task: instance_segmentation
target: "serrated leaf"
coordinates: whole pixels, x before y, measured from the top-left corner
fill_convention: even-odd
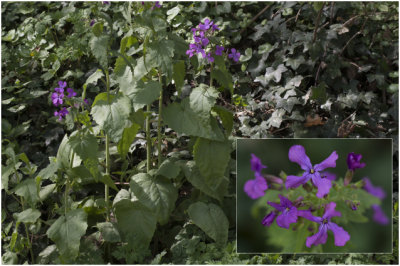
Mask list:
[[[56,184],[52,184],[42,187],[39,193],[39,197],[41,201],[44,201],[54,190],[56,186]]]
[[[95,136],[88,132],[81,135],[78,131],[78,134],[74,134],[76,135],[70,137],[68,143],[76,154],[83,160],[85,160],[89,158],[93,158],[97,160],[98,146],[97,140]]]
[[[120,48],[120,53],[123,54],[124,54],[126,49],[128,48],[128,49],[134,44],[138,41],[137,40],[135,37],[131,36],[126,36],[121,39]]]
[[[121,94],[119,94],[108,102],[100,93],[96,98],[94,102],[92,107],[91,114],[96,122],[110,137],[114,142],[118,142],[121,139],[124,128],[130,126],[129,116],[131,111],[131,103],[129,98]]]
[[[226,131],[226,136],[228,136],[231,134],[233,127],[233,122],[234,124],[233,117],[233,112],[221,106],[217,106],[214,106],[212,110],[215,111],[218,115],[222,122],[222,124]]]
[[[153,177],[148,174],[143,173],[139,173],[131,177],[131,181],[130,183],[131,189],[140,202],[145,205],[154,210],[157,215],[157,219],[160,224],[164,224],[168,221],[169,217],[175,206],[175,202],[178,197],[178,193],[177,189],[173,186],[169,180],[160,176]]]
[[[189,206],[188,211],[189,216],[193,223],[199,227],[210,237],[218,244],[222,246],[227,242],[229,224],[228,220],[226,216],[220,207],[216,205],[211,203],[207,204],[202,202],[197,202]]]
[[[160,83],[156,81],[149,81],[145,83],[141,79],[137,82],[131,83],[131,87],[121,87],[121,91],[128,97],[130,98],[136,111],[144,107],[145,105],[150,104],[156,100],[160,95],[162,88]]]
[[[217,69],[213,69],[211,73],[211,78],[217,81],[223,88],[228,89],[233,95],[233,86],[232,77],[229,71],[225,70]]]
[[[206,86],[207,85],[201,84],[200,85],[200,86],[193,89],[189,97],[190,101],[190,108],[205,120],[209,119],[211,109],[214,105],[218,97],[219,93],[215,88]]]
[[[170,79],[172,76],[173,69],[172,58],[174,55],[174,44],[172,41],[168,40],[162,40],[158,42],[153,42],[148,45],[148,48],[146,58],[146,63],[149,62],[155,62],[149,64],[157,66],[161,68],[162,73],[165,73]]]
[[[94,37],[90,40],[89,44],[93,54],[103,68],[106,69],[108,65],[108,45],[109,37],[105,35],[103,35],[99,37]]]
[[[179,174],[181,170],[179,166],[178,164],[177,166],[176,160],[172,159],[173,158],[169,158],[162,162],[162,163],[156,173],[156,175],[161,175],[168,178],[168,179],[172,179],[176,178]]]
[[[92,30],[93,34],[97,37],[101,36],[101,35],[103,32],[103,24],[102,22],[98,22],[96,23],[92,26]]]
[[[100,223],[95,224],[101,233],[104,240],[108,242],[120,242],[121,240],[120,234],[119,233],[116,227],[113,223],[109,222],[104,222]]]
[[[124,129],[121,140],[118,143],[117,149],[122,158],[125,158],[128,153],[130,147],[133,141],[136,137],[136,135],[141,127],[141,126],[135,123],[133,123],[131,127],[127,128]]]
[[[194,146],[193,150],[193,154],[195,162],[201,173],[204,177],[207,184],[211,186],[217,187],[223,179],[225,172],[227,166],[230,160],[230,156],[231,146],[229,141],[221,142],[209,140],[202,138],[198,138]]]
[[[175,83],[176,88],[179,94],[181,93],[181,90],[184,84],[185,72],[185,64],[183,60],[180,60],[176,62],[173,67],[173,72],[172,77]]]
[[[66,259],[72,260],[78,256],[79,252],[80,241],[81,237],[85,234],[87,227],[87,214],[81,209],[70,210],[65,216],[60,216],[49,228],[46,233],[49,238],[55,242],[61,256]]]
[[[33,206],[39,201],[39,195],[35,179],[33,178],[29,178],[19,183],[15,189],[15,194],[22,197]]]
[[[23,211],[24,212],[16,213],[14,214],[14,218],[16,218],[17,222],[30,223],[35,223],[38,218],[39,218],[41,214],[39,210],[30,208]]]
[[[209,139],[220,141],[224,141],[224,135],[218,127],[217,121],[211,115],[208,120],[204,120],[204,117],[199,116],[199,114],[192,110],[190,106],[189,98],[184,98],[181,103],[175,102],[167,106],[164,110],[162,114],[164,122],[170,127],[179,133],[187,134],[188,135],[197,136]]]
[[[96,85],[99,79],[100,79],[104,76],[103,72],[99,69],[97,70],[93,73],[93,74],[88,77],[85,83],[86,84],[92,84]]]
[[[58,169],[58,165],[55,157],[49,157],[49,162],[50,162],[48,166],[40,171],[37,176],[41,178],[43,180],[51,178],[55,174]]]

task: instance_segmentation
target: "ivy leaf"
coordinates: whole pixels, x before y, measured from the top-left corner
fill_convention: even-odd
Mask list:
[[[88,132],[87,133],[81,134],[74,134],[76,135],[70,137],[68,143],[76,154],[83,160],[85,160],[89,158],[93,158],[97,159],[98,147],[98,145],[96,137]]]
[[[125,158],[127,155],[130,147],[133,141],[136,137],[136,135],[141,126],[135,123],[133,123],[131,127],[127,128],[124,129],[121,140],[118,143],[117,149],[122,158]]]
[[[272,115],[267,121],[267,128],[274,127],[279,128],[282,122],[283,118],[282,119],[283,115],[287,112],[285,110],[280,108],[280,109],[275,110],[272,114]]]
[[[287,68],[282,64],[281,64],[275,69],[272,67],[268,67],[264,76],[257,77],[254,81],[256,82],[260,82],[264,87],[268,85],[271,80],[278,82],[281,80],[282,74],[283,73],[287,71]]]
[[[173,66],[172,62],[172,58],[174,55],[174,44],[172,41],[168,40],[162,40],[158,42],[153,42],[148,45],[148,48],[146,58],[146,62],[155,62],[149,64],[153,65],[158,66],[160,67],[162,72],[168,75],[166,76],[172,78]]]
[[[34,178],[29,178],[19,183],[15,189],[15,194],[22,197],[27,201],[33,206],[39,201],[39,197],[38,190],[36,184],[36,182]]]
[[[102,129],[109,135],[114,142],[118,142],[121,138],[123,133],[124,128],[130,126],[129,116],[131,111],[131,106],[130,99],[122,94],[118,94],[118,95],[108,102],[106,96],[103,94],[99,94],[95,99],[91,112],[92,117],[100,127]]]
[[[245,50],[245,54],[240,56],[240,62],[246,62],[250,60],[252,56],[252,48],[248,48]]]
[[[204,84],[200,84],[200,86],[193,89],[189,97],[191,110],[192,110],[202,117],[203,120],[207,121],[210,116],[210,112],[215,103],[219,93],[216,89],[212,87],[208,87],[208,86]]]
[[[109,37],[105,35],[103,35],[99,37],[94,36],[90,41],[89,44],[93,54],[103,68],[106,69],[108,65],[108,45]]]
[[[222,181],[220,183],[216,188],[212,186],[208,185],[204,177],[200,172],[194,161],[189,161],[184,165],[182,167],[183,171],[187,180],[195,187],[209,196],[214,198],[220,201],[220,203],[225,195],[226,195],[229,183],[228,179],[224,177]]]
[[[188,211],[189,216],[193,223],[199,227],[210,237],[218,244],[222,246],[227,242],[228,237],[228,233],[229,223],[227,218],[223,211],[220,207],[216,205],[211,203],[207,204],[202,202],[197,202],[190,205]]]
[[[80,241],[81,237],[85,234],[87,227],[87,215],[83,209],[76,209],[70,211],[64,216],[59,217],[49,228],[46,233],[49,238],[55,242],[61,256],[62,257],[68,260],[74,259],[78,256],[79,252]]]
[[[147,207],[138,201],[132,202],[130,198],[129,192],[125,190],[121,190],[116,196],[114,203],[115,213],[117,220],[117,228],[119,229],[122,239],[125,239],[132,235],[136,237],[137,241],[141,241],[143,246],[147,247],[149,244],[152,238],[156,228],[157,218],[152,210],[147,208]]]
[[[170,214],[173,210],[175,206],[175,202],[178,198],[178,194],[177,189],[173,186],[169,180],[163,177],[159,176],[154,177],[144,173],[140,173],[131,177],[131,181],[130,183],[131,189],[136,197],[138,198],[141,203],[147,206],[151,209],[154,210],[157,215],[157,219],[160,224],[164,224],[168,221]]]
[[[24,210],[23,212],[17,213],[14,214],[14,218],[18,221],[16,222],[31,223],[35,223],[38,218],[40,217],[41,213],[36,209],[29,208],[29,209]]]
[[[121,240],[120,234],[119,233],[116,227],[113,223],[109,222],[103,222],[101,223],[97,223],[96,225],[101,233],[104,240],[108,242],[120,242]]]
[[[223,134],[219,128],[217,122],[214,118],[210,116],[208,120],[204,120],[204,117],[200,117],[198,113],[191,109],[190,105],[189,98],[184,98],[181,103],[175,102],[167,106],[164,110],[162,115],[163,119],[166,124],[177,132],[189,135],[196,136],[219,141],[223,141],[225,138]]]
[[[198,168],[200,172],[205,178],[206,183],[210,186],[215,187],[219,185],[223,178],[225,173],[226,168],[230,160],[231,145],[229,141],[221,142],[209,140],[202,138],[198,138],[194,146],[193,151],[194,159]]]

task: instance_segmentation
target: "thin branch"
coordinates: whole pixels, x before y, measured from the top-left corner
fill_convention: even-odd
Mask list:
[[[241,35],[246,29],[248,27],[259,17],[272,5],[266,5],[268,6],[264,7],[265,8],[261,10],[250,22],[241,30],[240,29],[239,35]]]
[[[332,24],[333,20],[333,12],[334,8],[333,10],[335,2],[331,2],[330,17],[329,25],[330,24]]]
[[[314,33],[313,35],[313,39],[312,43],[314,43],[316,39],[317,32],[319,27],[320,20],[325,4],[325,3],[324,1],[320,10],[319,10],[315,25]]]
[[[341,56],[345,50],[352,40],[358,36],[358,35],[362,34],[362,32],[368,19],[368,16],[364,21],[364,22],[360,30],[357,32],[350,38],[342,49],[340,53]]]

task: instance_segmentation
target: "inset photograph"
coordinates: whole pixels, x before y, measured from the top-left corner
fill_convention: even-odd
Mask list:
[[[237,253],[392,253],[392,139],[237,139]]]

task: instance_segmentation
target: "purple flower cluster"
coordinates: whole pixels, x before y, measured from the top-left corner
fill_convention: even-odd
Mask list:
[[[252,157],[250,161],[251,163],[251,169],[254,173],[255,174],[255,178],[247,181],[244,186],[244,190],[250,198],[255,199],[259,198],[265,195],[265,192],[268,188],[267,182],[261,173],[261,170],[268,167],[261,163],[261,161],[256,155],[252,154],[251,155]]]
[[[66,88],[67,84],[65,81],[59,81],[58,83],[58,87],[54,88],[55,92],[51,94],[52,102],[56,107],[57,107],[63,104],[65,96],[64,91],[65,93],[64,89]],[[66,116],[69,112],[66,107],[64,107],[59,111],[55,111],[53,116],[56,116],[60,119],[57,120],[62,120],[62,118]],[[78,94],[71,88],[67,88],[66,90],[67,94],[67,98],[71,98],[76,96]]]
[[[155,3],[153,7],[150,9],[154,10],[156,8],[161,8],[161,3],[160,5],[159,1],[155,1]],[[143,5],[143,2],[142,3]]]
[[[377,187],[373,186],[372,182],[366,177],[364,177],[363,180],[364,185],[363,188],[366,191],[370,194],[382,200],[386,197],[386,193],[385,192],[381,187]],[[389,223],[389,219],[383,211],[381,207],[376,204],[374,204],[371,206],[374,212],[373,219],[376,222],[380,224],[385,225]]]
[[[348,169],[353,171],[356,169],[362,168],[365,167],[366,164],[360,162],[362,157],[362,155],[360,154],[356,154],[352,152],[348,154],[347,161]]]

